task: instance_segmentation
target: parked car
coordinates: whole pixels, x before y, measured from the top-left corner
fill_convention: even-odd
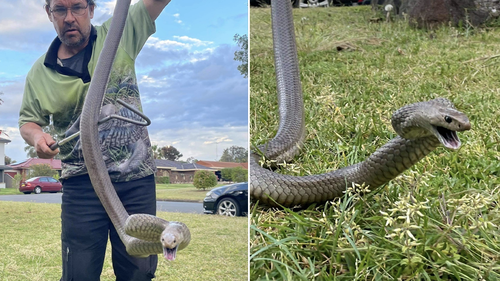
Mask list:
[[[39,177],[34,177],[20,183],[19,191],[24,193],[29,194],[33,192],[36,194],[40,194],[42,192],[50,192],[54,193],[63,191],[62,184],[58,180],[51,177],[45,176],[41,176]]]
[[[216,188],[213,189],[208,192],[203,202],[204,212],[210,214],[216,214],[228,216],[242,216],[248,214],[248,181],[243,183],[237,183]]]

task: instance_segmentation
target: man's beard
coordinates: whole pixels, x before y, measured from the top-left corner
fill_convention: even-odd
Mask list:
[[[73,36],[69,37],[65,37],[65,35],[66,31],[63,32],[63,35],[58,35],[59,38],[62,43],[69,47],[78,47],[82,45],[86,42],[87,37],[79,30],[77,30],[80,35],[80,36],[79,40],[75,41],[73,40],[74,38]]]

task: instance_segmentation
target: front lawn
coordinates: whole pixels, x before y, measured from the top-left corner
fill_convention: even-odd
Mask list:
[[[198,202],[202,202],[206,194],[210,189],[203,190],[201,189],[197,189],[191,184],[157,184],[156,188],[157,192],[157,200],[162,201],[181,201]],[[221,184],[217,186],[222,186]]]
[[[61,276],[60,211],[60,205],[56,204],[5,202],[0,202],[0,268],[0,280],[25,281],[59,280]],[[158,212],[158,216],[168,220],[182,221],[190,228],[192,239],[190,245],[185,249],[179,252],[175,261],[168,262],[160,256],[155,280],[247,280],[247,264],[248,260],[247,243],[247,218],[234,218],[193,214]],[[115,280],[111,262],[111,250],[108,242],[108,248],[101,280],[106,281]]]
[[[191,184],[157,184],[156,188],[157,190],[157,200],[162,201],[175,201],[198,202],[202,202],[206,194],[210,189],[202,190],[197,189]],[[6,188],[4,189],[0,189],[0,195],[23,195],[17,188]],[[220,183],[217,187],[222,185]]]

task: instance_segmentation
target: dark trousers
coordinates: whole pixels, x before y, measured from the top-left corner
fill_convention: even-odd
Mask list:
[[[62,250],[63,272],[62,281],[96,281],[100,279],[104,261],[108,235],[112,246],[112,262],[117,281],[150,281],[154,276],[157,264],[157,255],[153,255],[147,258],[136,258],[127,254],[126,250],[115,229],[97,196],[87,174],[65,180],[63,182],[62,211],[61,215],[62,223]],[[152,175],[141,179],[128,182],[114,183],[115,188],[126,210],[131,214],[139,213],[156,214],[156,200],[154,176]]]

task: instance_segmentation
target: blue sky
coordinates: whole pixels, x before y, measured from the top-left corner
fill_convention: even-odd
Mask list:
[[[247,147],[248,139],[248,81],[236,70],[239,63],[233,60],[234,54],[239,48],[233,40],[235,34],[248,34],[248,9],[247,0],[232,0],[230,5],[212,1],[198,0],[188,1],[172,0],[156,21],[157,32],[151,36],[136,61],[136,70],[144,111],[153,122],[149,129],[150,137],[153,143],[161,146],[174,145],[183,155],[182,160],[192,157],[201,160],[214,160],[220,157],[223,149],[234,145]],[[43,9],[44,0],[0,0],[0,83],[1,98],[4,102],[0,107],[0,130],[5,130],[12,140],[6,147],[6,155],[19,162],[26,160],[25,143],[19,133],[17,122],[26,75],[34,62],[38,58],[46,51],[56,34]],[[99,25],[110,17],[116,1],[96,0],[97,6],[92,24]],[[139,0],[132,0],[133,4]]]

